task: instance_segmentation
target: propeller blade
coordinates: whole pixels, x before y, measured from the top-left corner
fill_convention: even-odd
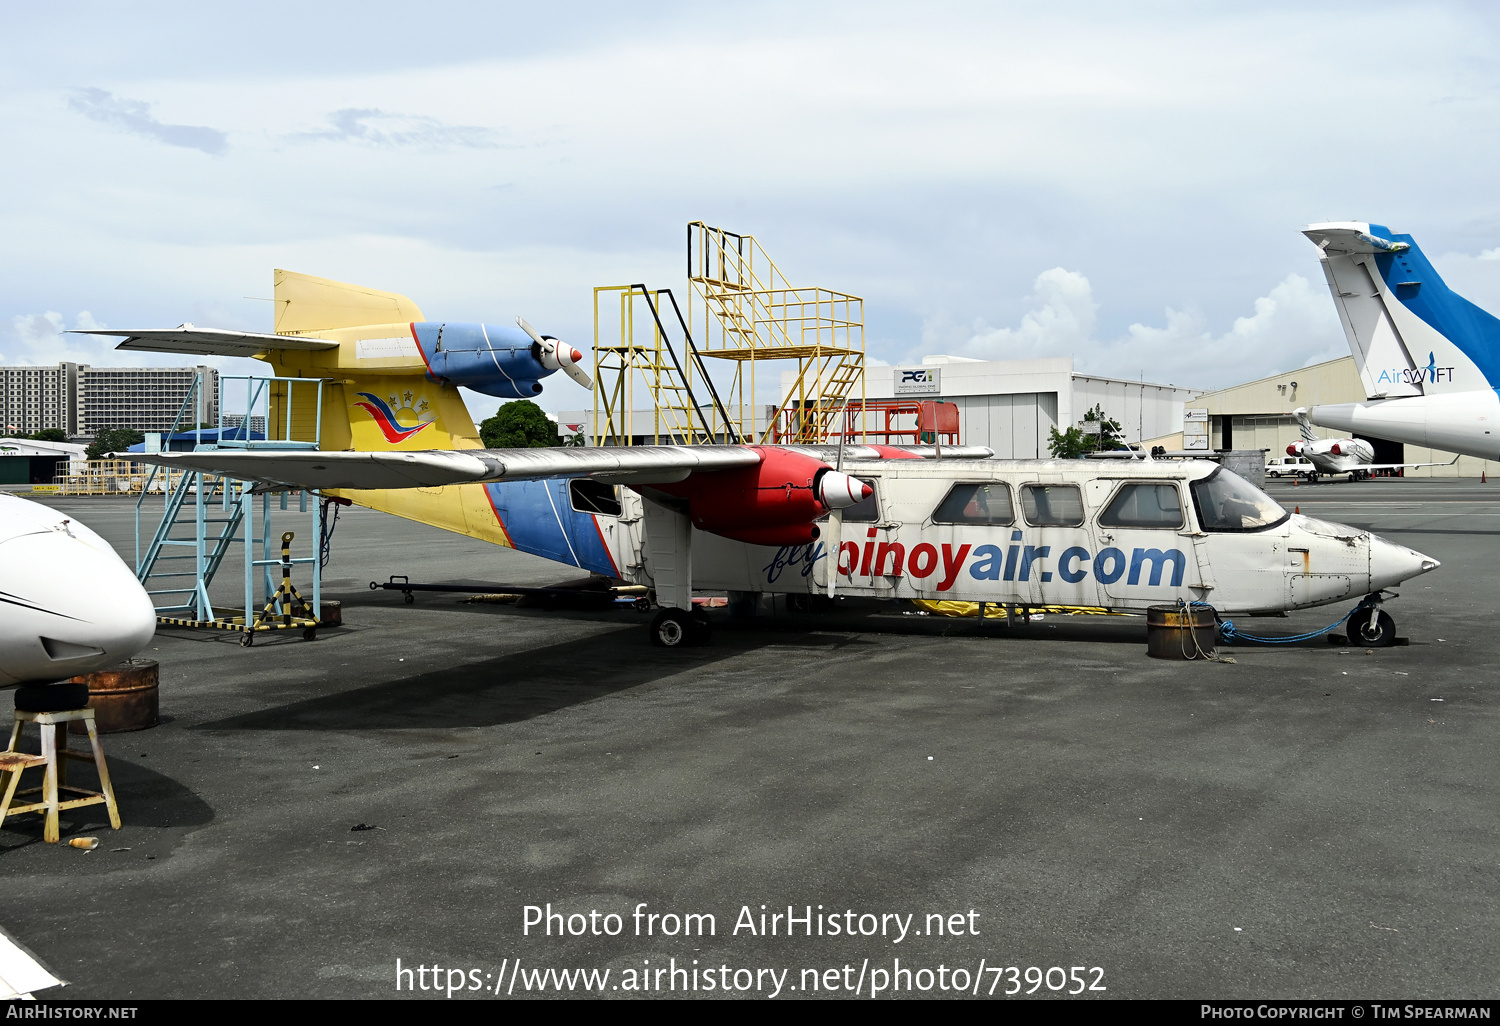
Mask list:
[[[541,335],[523,318],[519,316],[515,319],[517,324],[533,340],[539,352],[540,362],[549,370],[561,369],[569,377],[584,388],[592,390],[593,384],[592,377],[578,365],[583,359],[583,353],[553,337]]]
[[[544,338],[523,318],[517,315],[516,322],[519,327],[538,344],[546,348],[546,344]]]
[[[592,377],[577,364],[582,358],[582,354],[577,350],[565,345],[559,345],[557,351],[559,366],[568,376],[583,387],[592,390],[593,384]]]
[[[843,515],[842,509],[833,509],[830,514],[823,535],[825,542],[825,552],[824,559],[830,561],[827,566],[827,595],[829,599],[834,598],[837,579],[840,553]]]

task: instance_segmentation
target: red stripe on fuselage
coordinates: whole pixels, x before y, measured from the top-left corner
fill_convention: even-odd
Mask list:
[[[618,565],[614,559],[608,543],[603,534],[598,521],[598,515],[591,515],[591,518],[598,534],[603,548],[614,572],[613,576],[623,579],[618,572]]]
[[[430,362],[426,356],[422,346],[415,330],[415,322],[409,322],[409,328],[415,344],[426,367],[429,378],[436,381],[441,379],[432,370]]]

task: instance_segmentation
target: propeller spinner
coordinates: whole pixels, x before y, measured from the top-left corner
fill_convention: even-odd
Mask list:
[[[541,364],[549,370],[561,370],[577,383],[591,390],[593,386],[592,377],[579,366],[583,358],[583,353],[553,337],[540,335],[527,321],[518,316],[516,320],[517,325],[533,339],[533,354]]]

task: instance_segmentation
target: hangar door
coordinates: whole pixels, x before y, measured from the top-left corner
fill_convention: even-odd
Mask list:
[[[955,403],[959,408],[960,424],[960,439],[963,444],[990,446],[999,458],[1043,458],[1050,455],[1047,445],[1051,429],[1057,426],[1058,398],[1055,392],[967,396],[944,396],[943,401]]]

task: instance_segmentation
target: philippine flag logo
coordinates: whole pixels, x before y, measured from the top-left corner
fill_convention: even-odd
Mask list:
[[[401,442],[413,436],[429,425],[432,421],[424,421],[410,427],[403,427],[397,422],[395,413],[385,401],[371,393],[361,392],[356,394],[367,401],[354,404],[368,412],[379,427],[387,441],[392,444]]]

